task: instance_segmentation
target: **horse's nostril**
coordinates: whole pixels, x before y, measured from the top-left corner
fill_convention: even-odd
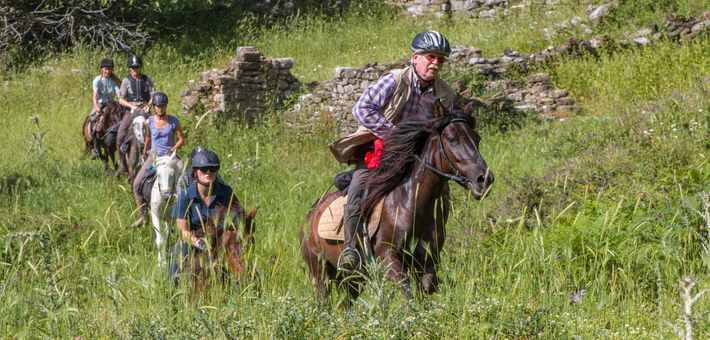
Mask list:
[[[163,201],[167,201],[171,196],[170,194],[164,194],[162,195],[161,196],[161,197]]]
[[[479,183],[480,185],[480,183],[484,183],[485,181],[485,177],[483,175],[479,175],[481,176],[478,176],[476,180],[478,184]]]

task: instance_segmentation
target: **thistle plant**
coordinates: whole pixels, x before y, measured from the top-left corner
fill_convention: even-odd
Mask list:
[[[36,132],[29,133],[31,138],[28,149],[27,154],[29,159],[30,153],[34,153],[34,155],[41,163],[46,153],[51,152],[42,145],[44,136],[48,132],[50,128],[40,124],[39,120],[39,116],[35,115],[28,118],[30,120],[34,123],[36,128]]]

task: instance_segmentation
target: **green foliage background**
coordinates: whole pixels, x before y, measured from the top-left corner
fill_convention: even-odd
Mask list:
[[[443,279],[440,293],[409,302],[374,269],[361,299],[348,306],[345,296],[336,294],[326,305],[319,305],[300,253],[298,234],[308,209],[345,167],[333,161],[325,145],[337,136],[324,126],[317,133],[299,134],[283,127],[279,112],[271,112],[261,126],[250,127],[234,121],[220,124],[181,114],[181,90],[202,71],[225,65],[239,45],[251,45],[271,56],[296,58],[295,74],[304,82],[331,78],[333,68],[406,57],[411,36],[425,29],[438,29],[454,43],[482,47],[485,56],[495,56],[507,48],[529,53],[564,41],[564,34],[547,39],[543,30],[553,23],[584,14],[584,5],[573,2],[548,16],[544,8],[534,6],[502,20],[472,20],[460,17],[446,20],[424,20],[365,10],[336,16],[304,15],[266,26],[237,17],[228,29],[213,35],[191,30],[141,50],[146,72],[170,98],[169,111],[179,117],[188,138],[182,154],[199,144],[217,151],[224,165],[220,173],[249,208],[260,204],[254,247],[248,257],[249,277],[243,287],[217,286],[204,297],[193,297],[185,286],[174,288],[165,282],[165,269],[157,266],[152,229],[127,227],[136,218],[130,186],[124,180],[104,175],[99,163],[80,158],[84,148],[79,127],[90,110],[91,83],[103,54],[86,47],[74,53],[58,55],[22,73],[9,74],[0,92],[0,267],[0,335],[7,338],[337,338],[497,338],[586,339],[671,338],[675,335],[661,320],[680,325],[676,282],[688,274],[698,279],[701,288],[708,288],[707,226],[703,197],[708,191],[708,90],[710,74],[710,41],[701,39],[692,43],[660,42],[649,48],[609,52],[596,59],[563,60],[540,69],[551,74],[556,87],[570,90],[586,112],[552,122],[529,118],[522,127],[504,132],[491,125],[483,129],[481,152],[498,179],[488,200],[469,202],[464,192],[454,187],[454,206],[440,272]],[[675,9],[686,15],[697,15],[707,2],[678,1],[654,7],[651,3],[633,13],[626,3],[594,33],[616,34],[651,22],[662,23],[662,10]],[[48,130],[41,143],[50,153],[40,161],[28,142],[37,128],[27,117],[35,115]],[[449,81],[474,75],[451,70],[443,74]],[[697,328],[698,337],[708,337],[710,327],[702,321]],[[696,306],[697,315],[708,310],[703,297]],[[116,71],[123,77],[128,71],[118,66]]]

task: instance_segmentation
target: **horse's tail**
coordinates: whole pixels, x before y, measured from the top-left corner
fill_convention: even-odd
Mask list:
[[[90,117],[88,116],[87,116],[83,125],[82,124],[82,129],[81,134],[85,141],[85,149],[82,157],[85,158],[89,156],[92,150],[92,147],[87,143],[86,142],[86,131],[85,131],[89,122]]]

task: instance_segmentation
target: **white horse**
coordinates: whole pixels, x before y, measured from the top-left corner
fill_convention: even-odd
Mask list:
[[[127,179],[130,184],[132,184],[134,180],[138,170],[143,166],[144,160],[142,156],[142,152],[144,147],[147,131],[145,124],[146,118],[142,115],[137,115],[132,121],[131,131],[127,133],[126,137],[128,138],[129,148],[125,153],[121,153],[119,148],[119,157],[122,167],[126,172],[128,177]]]
[[[150,207],[150,211],[155,232],[155,240],[158,251],[158,262],[160,266],[165,265],[166,261],[167,247],[167,241],[170,228],[174,221],[171,215],[176,200],[176,196],[178,180],[184,170],[182,160],[178,157],[176,151],[171,154],[156,157],[154,161],[154,166],[156,169],[156,176],[151,190]]]

